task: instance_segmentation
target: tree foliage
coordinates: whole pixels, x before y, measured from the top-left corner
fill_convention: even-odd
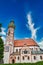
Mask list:
[[[3,63],[4,51],[4,43],[1,37],[1,34],[0,37],[0,64]],[[0,33],[3,31],[1,30],[2,24],[0,24]]]
[[[2,38],[0,36],[0,60],[3,58],[4,54],[4,44]]]

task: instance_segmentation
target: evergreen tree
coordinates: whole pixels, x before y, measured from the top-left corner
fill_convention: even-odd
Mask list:
[[[0,61],[3,57],[4,49],[4,44],[2,38],[0,36]]]
[[[3,63],[4,51],[4,43],[1,37],[1,34],[0,37],[0,63]],[[2,32],[1,28],[2,26],[2,24],[0,24],[0,32]]]

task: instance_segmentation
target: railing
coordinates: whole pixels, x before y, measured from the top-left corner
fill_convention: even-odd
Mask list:
[[[31,54],[43,54],[43,51],[31,51]]]

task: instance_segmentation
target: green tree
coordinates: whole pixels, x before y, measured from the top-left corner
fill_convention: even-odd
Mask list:
[[[0,37],[0,63],[3,63],[4,51],[4,43],[1,37],[1,34]],[[2,24],[0,24],[0,32],[2,32],[1,28],[2,26]]]
[[[4,51],[4,44],[2,38],[0,36],[0,63],[3,63]]]
[[[4,44],[2,38],[0,36],[0,61],[3,57],[4,49]]]

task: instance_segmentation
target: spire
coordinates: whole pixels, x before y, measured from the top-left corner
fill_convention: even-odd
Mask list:
[[[11,27],[15,28],[14,21],[15,20],[11,20],[9,26],[8,24],[8,28]]]

